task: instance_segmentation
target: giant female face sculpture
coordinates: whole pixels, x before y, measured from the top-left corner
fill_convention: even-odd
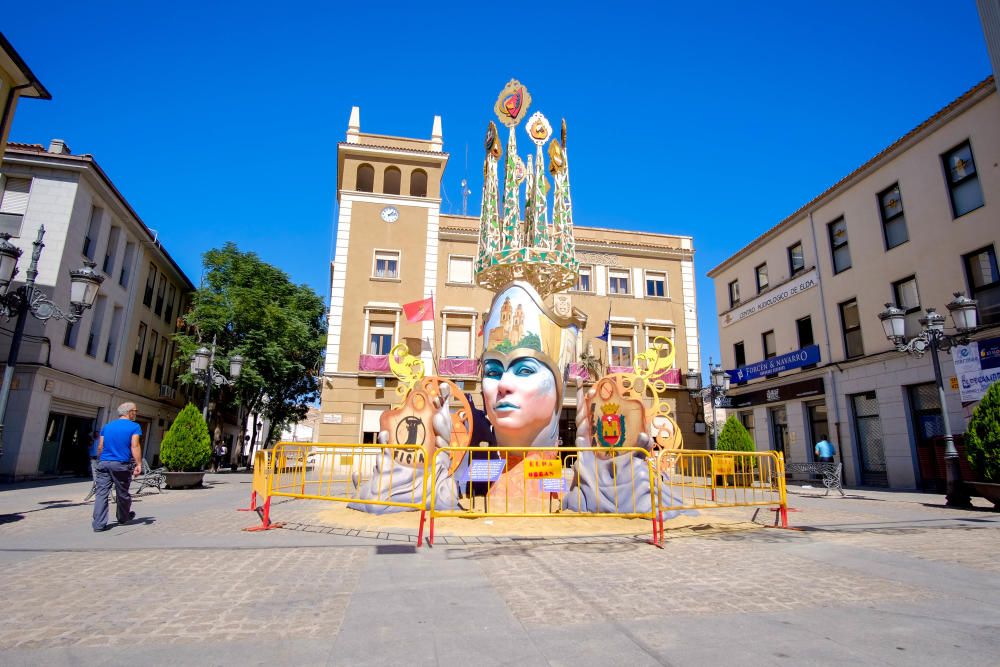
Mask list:
[[[499,446],[539,446],[555,444],[558,440],[557,382],[550,369],[544,364],[532,357],[514,358],[506,367],[499,359],[491,359],[484,362],[483,377],[483,392],[486,411],[491,422]]]

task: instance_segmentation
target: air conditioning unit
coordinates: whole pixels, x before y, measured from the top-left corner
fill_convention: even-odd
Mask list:
[[[162,398],[174,399],[176,395],[176,389],[168,385],[160,385],[159,393],[159,397]]]

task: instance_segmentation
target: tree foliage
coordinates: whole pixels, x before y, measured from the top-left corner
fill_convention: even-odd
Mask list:
[[[188,403],[179,414],[162,440],[160,454],[161,461],[171,471],[179,472],[203,470],[211,456],[211,446],[208,428],[200,411],[193,404]]]
[[[740,421],[734,416],[730,416],[725,422],[718,437],[717,446],[717,450],[732,451],[755,451],[755,446],[752,438],[749,433]]]
[[[233,241],[207,252],[202,260],[205,270],[202,287],[194,294],[190,309],[184,316],[186,330],[175,337],[180,349],[178,364],[185,366],[182,380],[194,380],[186,367],[187,361],[198,347],[217,341],[216,369],[228,375],[228,358],[237,353],[245,358],[240,376],[232,387],[212,391],[218,401],[232,408],[238,402],[242,409],[263,415],[270,422],[269,445],[285,425],[303,418],[310,404],[319,398],[319,370],[325,345],[326,323],[324,301],[309,286],[293,284],[285,272],[263,261],[254,252],[241,252]]]
[[[970,464],[986,482],[1000,483],[1000,382],[994,382],[988,389],[975,410],[968,426],[965,439],[965,451]]]

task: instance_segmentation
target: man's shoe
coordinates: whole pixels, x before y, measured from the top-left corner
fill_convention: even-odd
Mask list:
[[[127,520],[123,522],[118,522],[123,525],[128,523],[134,519],[136,515],[135,511],[130,511]]]
[[[98,528],[92,528],[95,533],[99,532],[103,532],[109,529],[109,526],[105,525],[105,526]]]

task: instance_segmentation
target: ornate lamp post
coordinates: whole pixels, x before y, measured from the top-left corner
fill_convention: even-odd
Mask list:
[[[930,348],[934,373],[942,412],[945,444],[946,502],[948,506],[967,507],[971,505],[969,492],[961,478],[959,456],[954,444],[946,400],[938,351],[949,352],[953,346],[967,344],[970,336],[977,328],[977,301],[967,298],[962,292],[955,292],[953,301],[947,304],[957,331],[955,335],[944,333],[945,317],[931,307],[926,308],[925,316],[919,320],[923,330],[907,341],[905,335],[905,312],[889,303],[879,315],[886,337],[901,352],[906,352],[920,359]]]
[[[229,362],[230,368],[229,377],[216,370],[214,366],[216,347],[216,339],[214,335],[211,348],[202,346],[194,354],[190,369],[192,374],[201,382],[205,384],[206,390],[203,408],[203,417],[207,423],[208,418],[211,389],[213,385],[233,385],[240,376],[244,359],[239,354],[231,356]]]
[[[17,264],[23,251],[9,242],[11,235],[0,232],[0,316],[6,320],[16,319],[10,346],[9,353],[0,388],[0,455],[2,455],[3,432],[7,405],[25,326],[27,314],[42,321],[54,318],[74,323],[80,320],[84,311],[93,305],[104,277],[94,272],[95,262],[86,262],[83,268],[69,271],[71,280],[70,312],[64,312],[53,303],[49,297],[34,287],[38,273],[37,266],[43,246],[44,226],[41,226],[33,246],[31,261],[27,270],[25,283],[14,291],[9,291],[10,284],[18,271]]]
[[[710,386],[701,388],[701,374],[691,368],[685,377],[686,386],[692,398],[699,398],[703,400],[706,395],[710,398],[712,409],[712,434],[711,449],[717,449],[718,427],[716,416],[716,406],[717,398],[725,397],[730,387],[730,378],[720,365],[715,365],[710,357],[709,363],[710,379]]]

